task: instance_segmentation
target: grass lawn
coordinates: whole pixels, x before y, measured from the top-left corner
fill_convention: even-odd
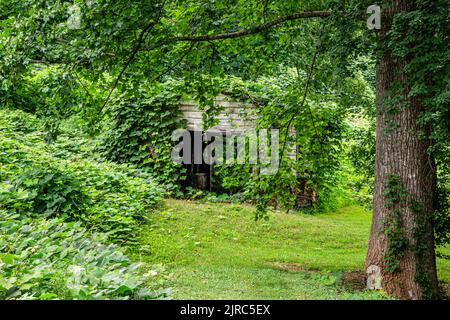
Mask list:
[[[357,206],[345,207],[332,213],[312,215],[297,213],[271,212],[267,221],[254,222],[254,208],[250,206],[232,204],[204,203],[174,200],[165,201],[165,208],[150,215],[140,235],[140,243],[132,254],[135,259],[155,265],[162,264],[167,270],[162,273],[164,277],[155,277],[155,286],[169,286],[173,288],[173,298],[178,299],[328,299],[383,298],[382,294],[365,291],[355,291],[341,284],[342,272],[362,271],[370,226],[371,214]],[[439,260],[439,271],[441,279],[450,280],[450,269],[448,263]]]

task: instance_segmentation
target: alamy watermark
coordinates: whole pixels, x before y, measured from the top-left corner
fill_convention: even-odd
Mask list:
[[[75,30],[80,29],[81,27],[81,10],[79,6],[75,4],[68,8],[68,11],[69,17],[67,21],[67,25],[68,29]]]
[[[381,29],[381,7],[377,5],[370,5],[367,9],[367,14],[371,14],[367,20],[367,28],[371,30],[377,29]],[[67,23],[69,29],[81,29],[81,9],[76,3],[68,8],[68,12],[69,16]]]
[[[367,20],[367,28],[370,30],[378,29],[377,30],[381,29],[381,10],[380,6],[376,5],[372,5],[367,8],[367,14],[371,14]]]
[[[218,164],[232,165],[237,164],[248,164],[259,165],[261,175],[273,175],[278,173],[280,158],[279,129],[261,129],[257,131],[254,129],[243,132],[228,132],[209,130],[205,132],[199,131],[191,131],[180,129],[174,131],[172,135],[172,142],[179,142],[172,150],[171,156],[173,161],[179,164],[205,164],[209,165]]]

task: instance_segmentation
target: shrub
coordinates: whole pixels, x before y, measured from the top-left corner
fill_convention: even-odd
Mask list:
[[[111,239],[123,241],[129,241],[133,240],[134,231],[137,224],[147,214],[158,205],[161,199],[161,190],[154,182],[150,175],[135,169],[131,166],[125,164],[121,165],[108,162],[101,163],[81,159],[74,161],[67,163],[67,172],[78,176],[81,182],[83,192],[89,197],[90,203],[81,219],[99,231],[107,233]]]
[[[143,273],[143,264],[133,264],[121,251],[116,245],[105,245],[107,240],[105,235],[89,232],[78,222],[65,223],[59,218],[50,219],[32,218],[0,211],[0,299],[150,299],[164,296],[168,292],[151,292],[142,284],[149,277]]]
[[[80,181],[69,174],[57,169],[50,167],[43,167],[35,166],[13,178],[12,187],[16,190],[26,191],[28,196],[22,200],[29,202],[31,207],[32,212],[40,213],[47,217],[61,215],[67,218],[78,216],[84,212],[88,197],[82,191],[81,185]]]
[[[28,133],[36,131],[42,126],[37,119],[33,116],[27,113],[18,110],[8,109],[3,109],[1,113],[0,130],[1,131],[17,132]]]
[[[80,148],[72,148],[67,139],[57,148],[44,142],[45,135],[42,131],[16,132],[6,120],[13,118],[15,114],[25,119],[24,123],[33,122],[35,118],[19,111],[0,110],[0,206],[11,211],[36,217],[47,216],[60,216],[71,221],[82,221],[87,226],[108,234],[110,238],[117,241],[132,240],[133,231],[143,216],[159,203],[161,192],[149,174],[142,172],[131,165],[119,164],[80,157],[75,151]],[[64,152],[63,147],[67,147],[68,151]]]
[[[16,110],[0,109],[0,299],[147,299],[167,296],[167,292],[151,292],[142,284],[149,278],[143,273],[144,265],[132,263],[117,245],[107,243],[113,240],[117,241],[131,240],[139,221],[159,201],[160,191],[149,175],[127,165],[121,165],[84,158],[92,154],[79,140],[61,135],[62,143],[46,144],[42,127],[35,117]]]
[[[164,185],[166,189],[174,193],[179,193],[179,183],[185,179],[185,170],[179,165],[173,162],[171,158],[172,143],[171,136],[173,131],[184,126],[179,107],[180,96],[177,92],[177,83],[165,83],[164,86],[157,86],[150,88],[142,88],[137,92],[129,94],[124,94],[111,106],[109,114],[109,121],[99,147],[100,152],[110,160],[119,163],[131,163],[154,174],[154,179]]]

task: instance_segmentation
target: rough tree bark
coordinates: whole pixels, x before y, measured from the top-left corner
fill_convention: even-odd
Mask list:
[[[402,71],[408,60],[394,57],[391,51],[383,47],[377,65],[377,125],[375,182],[372,225],[365,265],[368,276],[368,286],[376,289],[381,287],[388,293],[402,299],[420,299],[437,297],[438,287],[436,270],[432,218],[436,184],[436,174],[433,160],[428,154],[429,141],[419,138],[420,128],[417,123],[418,117],[423,107],[419,100],[407,98],[407,92],[403,95],[409,103],[408,107],[398,106],[397,114],[391,115],[383,102],[397,83],[408,89],[406,78]],[[400,219],[401,232],[406,240],[406,246],[399,258],[399,266],[396,271],[388,270],[386,263],[386,254],[390,243],[389,239],[383,232],[392,210],[387,207],[385,191],[387,178],[393,175],[398,176],[407,195],[406,205],[396,204]],[[379,46],[386,40],[392,19],[382,16],[382,29],[376,34]],[[391,1],[395,13],[414,9],[414,1],[406,0]],[[390,132],[388,123],[395,123],[397,128]],[[411,203],[419,203],[419,209],[413,207]],[[426,250],[417,250],[419,244]]]

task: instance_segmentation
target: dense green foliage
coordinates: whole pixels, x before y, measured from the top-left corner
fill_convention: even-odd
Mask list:
[[[300,146],[298,162],[292,164],[285,157],[277,178],[248,179],[249,167],[220,168],[218,182],[227,192],[236,191],[247,193],[249,199],[258,203],[262,209],[274,201],[288,209],[296,207],[296,196],[310,198],[294,190],[301,188],[303,193],[316,192],[322,205],[336,197],[330,187],[337,184],[335,177],[341,167],[342,143],[346,129],[345,117],[373,104],[372,90],[364,77],[354,71],[363,63],[335,67],[335,55],[355,56],[355,45],[359,39],[358,49],[370,39],[358,34],[346,39],[363,22],[347,25],[348,30],[339,30],[339,17],[333,17],[326,28],[319,21],[307,20],[300,25],[301,32],[291,32],[296,24],[290,23],[254,36],[237,40],[237,45],[224,41],[192,43],[172,42],[151,47],[175,36],[237,30],[290,12],[301,4],[296,2],[262,4],[253,1],[215,2],[178,1],[135,3],[120,1],[74,1],[81,11],[79,28],[69,29],[70,4],[66,2],[50,5],[44,1],[29,1],[21,6],[21,18],[14,19],[19,9],[11,2],[4,5],[5,18],[1,22],[14,42],[4,41],[2,78],[9,95],[4,95],[4,104],[35,110],[48,119],[47,130],[52,140],[58,132],[59,120],[73,113],[80,113],[92,130],[107,131],[100,149],[113,161],[130,162],[149,169],[171,190],[176,192],[184,173],[169,160],[168,138],[174,127],[179,126],[174,103],[181,97],[194,98],[205,112],[205,125],[213,125],[218,110],[213,103],[213,97],[224,91],[240,101],[254,102],[259,108],[260,128],[280,128],[282,138],[292,139],[285,133],[293,129],[297,130],[296,143]],[[31,94],[20,87],[38,88],[41,98],[21,104],[17,99],[23,90],[25,97]],[[337,5],[314,2],[302,4],[304,10]],[[326,35],[333,32],[340,33],[337,40]],[[110,99],[104,99],[109,95],[110,83],[115,88]],[[292,168],[301,175],[297,178],[290,173]],[[341,43],[339,50],[333,48],[337,41]],[[23,56],[16,55],[12,51],[21,51]],[[28,31],[24,35],[19,31],[24,28]],[[25,49],[24,42],[33,46]]]
[[[150,292],[143,284],[148,277],[143,273],[142,265],[132,263],[117,246],[109,244],[105,235],[90,232],[83,228],[80,222],[65,223],[61,218],[48,219],[24,217],[18,214],[11,214],[1,209],[0,214],[0,299],[146,299],[160,297],[165,292]]]
[[[81,1],[67,2],[27,1],[18,6],[15,1],[3,1],[1,64],[2,100],[4,104],[36,111],[45,118],[50,141],[57,134],[60,120],[74,113],[81,114],[88,130],[106,131],[104,143],[99,146],[111,160],[129,162],[148,168],[176,194],[180,195],[177,187],[185,174],[168,159],[168,138],[170,130],[179,125],[174,103],[187,94],[198,101],[205,114],[206,125],[212,125],[217,111],[212,98],[224,91],[239,100],[255,103],[259,109],[260,127],[276,127],[285,132],[297,129],[296,143],[300,146],[299,159],[294,166],[286,158],[276,179],[251,180],[248,167],[220,168],[217,182],[228,192],[242,192],[263,208],[275,199],[282,207],[295,208],[296,188],[318,192],[318,206],[334,201],[336,192],[329,187],[339,185],[358,191],[358,198],[368,203],[373,179],[374,143],[374,64],[376,51],[387,47],[400,57],[409,54],[413,58],[405,71],[412,76],[411,94],[426,98],[426,109],[420,120],[434,141],[432,150],[439,172],[439,204],[435,222],[439,244],[447,240],[448,212],[448,78],[445,67],[448,63],[446,17],[435,13],[445,11],[446,1],[419,1],[417,11],[399,15],[394,22],[389,42],[377,49],[374,45],[374,33],[367,30],[364,19],[357,18],[357,12],[364,12],[371,1],[285,1],[281,2],[235,1],[148,1],[144,3],[121,1]],[[200,41],[177,41],[176,36],[226,33],[253,26],[293,12],[309,10],[330,10],[334,13],[323,22],[313,19],[289,22],[253,35],[232,40]],[[335,178],[347,167],[342,151],[348,151],[356,180],[342,183]],[[69,26],[73,4],[80,8],[79,25],[74,29]],[[365,118],[370,122],[363,126],[346,126],[348,117]],[[435,79],[430,83],[424,83],[425,76],[432,73]],[[292,166],[301,176],[297,179],[289,173]],[[351,144],[350,150],[343,150],[342,145]]]
[[[429,162],[438,179],[433,221],[437,247],[450,242],[450,173],[449,44],[448,0],[416,0],[413,10],[383,17],[392,26],[383,40],[366,27],[366,9],[374,1],[302,0],[271,1],[249,0],[148,0],[144,1],[100,0],[51,1],[45,0],[2,0],[0,4],[0,210],[6,216],[15,216],[11,229],[25,224],[37,229],[41,225],[80,222],[84,228],[107,235],[108,241],[129,243],[146,214],[157,205],[163,192],[178,197],[198,197],[202,192],[179,187],[186,178],[184,170],[170,160],[172,130],[184,126],[178,106],[183,99],[195,99],[203,112],[204,127],[214,126],[221,110],[213,100],[221,92],[238,101],[253,104],[258,117],[257,129],[276,128],[281,132],[281,164],[276,176],[252,175],[260,168],[250,165],[219,165],[214,168],[218,194],[207,194],[204,198],[217,201],[248,201],[257,205],[259,217],[264,217],[268,207],[297,209],[311,204],[317,209],[335,208],[356,200],[370,204],[374,180],[375,144],[375,61],[389,50],[395,60],[404,61],[402,83],[396,83],[387,97],[382,97],[386,113],[393,117],[409,106],[407,100],[416,99],[422,105],[418,119],[422,138],[430,141]],[[313,18],[287,19],[277,25],[268,22],[306,11],[323,12]],[[40,286],[33,295],[52,298],[54,293]],[[297,159],[287,157],[287,147],[296,144]],[[401,238],[396,227],[386,233],[395,242]],[[82,297],[97,297],[100,284]],[[389,121],[390,132],[399,130],[399,123]],[[81,297],[64,290],[57,297]],[[105,296],[112,297],[117,293],[112,286]],[[394,188],[391,198],[400,197],[399,190]],[[383,11],[389,7],[390,1],[381,2]],[[134,288],[121,293],[133,296]]]
[[[108,233],[111,239],[130,240],[130,233],[149,210],[159,202],[160,192],[149,175],[141,172],[127,165],[120,165],[83,158],[76,154],[70,155],[73,150],[55,146],[48,147],[43,140],[45,134],[41,131],[23,133],[15,131],[16,118],[23,122],[24,128],[28,120],[32,126],[36,119],[19,111],[1,110],[0,127],[1,138],[0,145],[1,163],[0,180],[2,184],[2,190],[0,194],[1,206],[16,213],[45,217],[60,216],[70,220],[84,221],[89,227]],[[52,148],[59,151],[54,152]]]
[[[64,135],[60,136],[61,144],[49,146],[45,143],[45,134],[42,130],[43,125],[33,116],[18,110],[0,109],[0,299],[143,299],[160,297],[164,292],[150,292],[143,284],[146,278],[143,266],[133,263],[123,254],[123,250],[110,242],[131,242],[140,220],[160,201],[160,191],[149,176],[126,165],[120,165],[83,158],[77,145],[64,140]]]
[[[153,173],[155,179],[164,185],[166,189],[174,193],[180,189],[180,182],[184,181],[183,169],[172,161],[170,156],[172,147],[171,135],[173,131],[182,126],[181,114],[178,108],[181,94],[178,83],[165,83],[156,87],[148,88],[142,88],[136,95],[129,97],[126,93],[120,96],[110,108],[104,138],[99,147],[103,154],[113,161],[120,163],[132,163],[149,173]]]

